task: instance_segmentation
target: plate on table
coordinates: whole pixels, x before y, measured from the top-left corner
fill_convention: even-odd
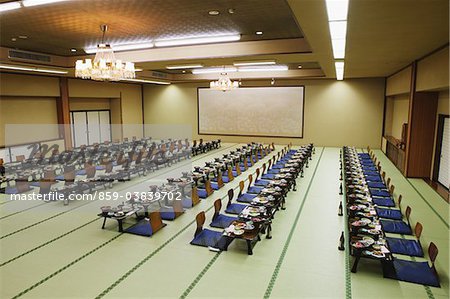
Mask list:
[[[268,203],[268,199],[267,199],[264,197],[255,197],[253,200],[253,202],[263,204]]]
[[[268,189],[266,188],[262,190],[262,192],[267,193],[275,193],[275,190],[271,189]]]
[[[236,236],[242,235],[246,232],[245,231],[241,229],[236,229],[236,227],[233,231],[233,234],[238,235]]]
[[[368,256],[371,256],[377,258],[384,258],[385,256],[385,254],[378,250],[366,250],[362,253]]]
[[[247,223],[244,229],[247,230],[253,230],[255,227],[253,224]]]

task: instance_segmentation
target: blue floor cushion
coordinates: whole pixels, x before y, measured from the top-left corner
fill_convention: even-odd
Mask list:
[[[76,175],[83,176],[81,175],[86,175],[86,171],[83,169],[84,170],[80,170],[76,172]]]
[[[230,225],[232,221],[238,220],[238,218],[236,217],[228,216],[220,214],[210,223],[211,228],[212,227],[221,228],[225,228],[229,226]]]
[[[381,218],[397,220],[401,220],[402,218],[402,213],[400,210],[396,209],[390,209],[376,208],[376,212],[379,217]]]
[[[390,251],[395,254],[399,254],[418,257],[423,257],[424,255],[422,248],[420,244],[417,240],[413,240],[394,238],[387,237],[386,240],[388,244]]]
[[[197,192],[199,197],[202,198],[207,198],[208,194],[207,196],[207,193],[205,189],[198,189]]]
[[[390,195],[389,191],[385,190],[369,189],[371,194],[371,195],[375,196],[384,197],[390,197]]]
[[[237,199],[238,202],[251,203],[253,199],[257,196],[257,194],[253,194],[245,193],[243,194],[239,197]]]
[[[280,169],[273,169],[273,168],[269,170],[266,172],[269,174],[278,174],[280,171]]]
[[[366,178],[367,181],[378,182],[382,182],[382,180],[380,176],[372,175],[367,175]]]
[[[104,170],[105,168],[105,166],[101,165],[95,167],[97,171],[98,170]]]
[[[219,190],[220,188],[218,184],[219,183],[214,182],[211,182],[211,186],[213,190]]]
[[[26,192],[30,190],[32,190],[32,188],[30,187],[25,190],[21,192],[19,192],[17,188],[13,187],[6,187],[5,192],[5,194],[17,194]]]
[[[234,177],[237,177],[239,174],[238,175],[237,171],[233,170],[232,173]]]
[[[280,164],[278,163],[271,168],[273,169],[280,169],[284,168],[284,164]]]
[[[263,187],[253,186],[248,189],[248,193],[254,194],[258,194],[262,192],[261,191],[265,188]]]
[[[240,214],[242,211],[247,205],[241,204],[233,203],[229,205],[228,205],[225,211],[226,213],[231,214]]]
[[[381,225],[384,232],[387,233],[394,233],[398,234],[411,235],[412,231],[409,225],[406,223],[402,221],[381,220],[380,221]]]
[[[373,197],[372,199],[373,203],[379,206],[390,207],[395,207],[395,203],[393,199],[389,197]]]
[[[271,180],[274,179],[276,174],[267,173],[267,174],[262,175],[261,178],[263,179],[267,179]]]
[[[59,181],[64,181],[64,176],[62,175],[58,175],[60,176],[56,176],[55,179]]]
[[[191,198],[186,198],[182,199],[182,202],[183,208],[191,208],[193,207],[192,200]]]
[[[221,249],[225,249],[226,240],[227,239],[223,238],[222,232],[210,230],[208,229],[203,229],[189,244],[207,247],[213,247]]]
[[[393,263],[397,278],[399,280],[420,284],[429,286],[440,287],[439,281],[434,272],[429,266],[427,262],[408,261],[404,260],[394,259]]]
[[[160,215],[163,220],[174,220],[176,217],[174,209],[171,207],[162,207],[160,210]]]
[[[255,185],[258,186],[263,186],[263,187],[267,186],[270,182],[271,181],[260,179],[259,179],[255,181]]]
[[[148,236],[148,237],[153,235],[153,231],[151,226],[149,220],[143,219],[145,220],[142,220],[136,224],[125,230],[125,232],[142,236]]]
[[[379,182],[369,181],[368,183],[368,187],[370,188],[374,188],[385,189],[386,187],[384,183],[383,182]]]

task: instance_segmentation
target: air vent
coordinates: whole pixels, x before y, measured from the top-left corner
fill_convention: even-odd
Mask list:
[[[51,58],[49,55],[45,55],[36,53],[23,51],[15,50],[9,50],[8,57],[12,60],[20,61],[35,62],[51,62]]]
[[[160,78],[165,79],[169,78],[168,77],[166,73],[154,71],[152,73],[152,77]]]

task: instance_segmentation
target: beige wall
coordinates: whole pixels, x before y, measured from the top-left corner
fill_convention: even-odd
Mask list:
[[[71,111],[76,110],[109,110],[110,108],[110,99],[106,98],[70,98],[69,101],[69,108]]]
[[[432,90],[436,90],[444,88],[448,88],[449,84],[449,46],[429,56],[418,62],[417,67],[416,90],[419,91]]]
[[[392,136],[400,140],[402,136],[402,127],[404,123],[408,123],[409,109],[409,95],[400,95],[394,97],[392,101],[393,102],[392,107],[392,121],[390,126],[391,128],[390,134],[386,134]]]
[[[6,146],[29,143],[37,141],[54,139],[59,138],[59,134],[57,125],[56,99],[47,97],[22,97],[0,96],[0,146]],[[7,124],[19,124],[28,126],[7,126]],[[39,124],[41,126],[35,126]]]
[[[17,127],[15,128],[20,131],[14,134],[9,133],[7,141],[5,143],[5,124],[57,124],[56,97],[60,97],[59,86],[59,79],[54,77],[22,75],[1,73],[0,76],[0,146],[10,145],[57,138],[59,137],[57,127],[46,127],[46,130],[36,128],[31,134],[24,128],[20,129]]]
[[[219,138],[226,142],[247,142],[253,140],[283,144],[291,142],[295,144],[303,144],[312,142],[317,145],[332,146],[352,145],[362,147],[369,145],[374,148],[380,148],[384,98],[384,79],[355,79],[346,81],[326,80],[277,80],[278,85],[305,85],[304,139],[247,137],[243,136],[201,136],[207,139]],[[207,87],[205,83],[188,83],[184,84],[174,84],[167,86],[146,85],[144,91],[145,124],[186,124],[192,126],[193,138],[198,139],[197,108],[197,87]],[[269,86],[267,81],[255,81],[253,82],[245,82],[244,86]]]
[[[141,85],[135,84],[98,82],[87,80],[69,79],[69,97],[80,98],[121,98],[121,116],[123,123],[123,137],[131,138],[132,136],[142,137],[142,102]],[[117,121],[118,118],[116,114],[113,121]],[[118,134],[113,134],[114,139]]]
[[[12,96],[27,96],[54,97],[60,97],[59,78],[42,76],[9,74],[0,73],[0,94],[3,96],[7,95]]]
[[[55,99],[60,96],[59,78],[54,77],[0,73],[0,110],[1,114],[0,127],[0,146],[4,146],[4,124],[9,123],[57,123],[56,104]],[[142,104],[141,85],[136,84],[97,82],[85,80],[69,79],[70,110],[111,109],[113,124],[125,124],[124,129],[119,126],[113,128],[113,139],[119,139],[123,136],[130,138],[134,136],[142,137]],[[48,133],[44,139],[48,139],[54,133]],[[36,138],[43,137],[39,133]],[[11,102],[14,97],[15,102]]]
[[[386,95],[389,96],[401,94],[408,93],[410,92],[411,80],[411,75],[412,67],[410,66],[393,75],[387,78],[386,83]]]

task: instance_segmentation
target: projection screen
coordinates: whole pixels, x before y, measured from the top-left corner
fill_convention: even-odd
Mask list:
[[[246,87],[224,92],[205,88],[198,88],[198,133],[208,135],[256,136],[269,137],[280,137],[303,138],[304,86],[296,86],[294,87]]]

